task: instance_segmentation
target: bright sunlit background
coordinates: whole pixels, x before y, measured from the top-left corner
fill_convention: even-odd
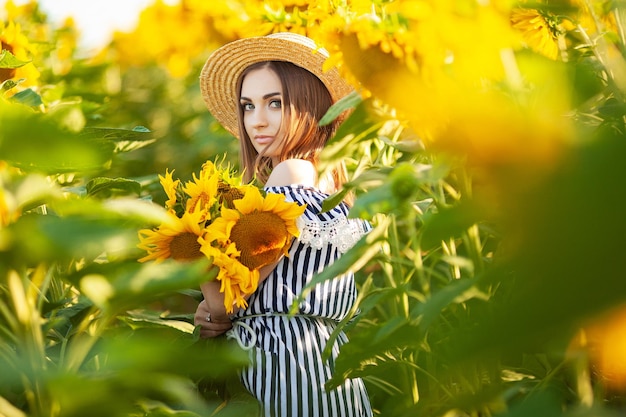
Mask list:
[[[76,26],[80,33],[79,46],[86,51],[99,48],[107,44],[114,30],[128,31],[134,27],[141,11],[148,5],[154,3],[154,0],[39,0],[40,7],[54,23],[61,22],[71,15],[75,20]],[[29,2],[29,0],[12,0],[16,4],[21,5]],[[170,4],[177,3],[177,0],[161,0],[165,3]],[[4,7],[6,0],[0,0],[0,10]]]

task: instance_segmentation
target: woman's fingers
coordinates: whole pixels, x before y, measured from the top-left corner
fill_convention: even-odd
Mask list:
[[[208,307],[205,301],[203,299],[198,306],[194,318],[194,322],[196,326],[200,326],[200,336],[204,338],[215,337],[221,335],[232,328],[232,323],[228,318],[220,317],[214,317],[210,316]],[[210,317],[210,321],[206,319]]]
[[[203,338],[217,337],[223,334],[227,331],[232,328],[232,322],[217,322],[215,323],[200,324],[200,336]]]

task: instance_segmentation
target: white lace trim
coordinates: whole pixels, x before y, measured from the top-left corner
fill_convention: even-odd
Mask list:
[[[341,253],[347,252],[366,233],[360,225],[358,221],[340,217],[327,221],[315,220],[307,219],[304,215],[297,219],[297,226],[300,231],[300,235],[299,240],[317,250],[328,244],[336,246]]]

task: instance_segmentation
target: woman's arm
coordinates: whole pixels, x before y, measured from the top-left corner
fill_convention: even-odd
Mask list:
[[[232,328],[232,323],[224,305],[224,295],[220,290],[221,283],[216,280],[204,283],[200,286],[205,300],[200,302],[194,316],[194,322],[196,326],[200,325],[200,336],[203,338],[216,337],[221,335]],[[266,279],[281,259],[274,263],[260,268],[259,273],[260,273],[259,284]],[[238,311],[238,307],[234,306],[233,314]],[[209,314],[211,320],[207,321]]]

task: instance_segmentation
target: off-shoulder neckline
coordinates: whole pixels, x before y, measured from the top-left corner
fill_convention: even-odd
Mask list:
[[[329,196],[329,194],[318,189],[314,187],[309,186],[300,184],[289,184],[291,185],[271,186],[265,186],[264,188],[265,190],[274,189],[300,189],[315,192],[325,196]]]

